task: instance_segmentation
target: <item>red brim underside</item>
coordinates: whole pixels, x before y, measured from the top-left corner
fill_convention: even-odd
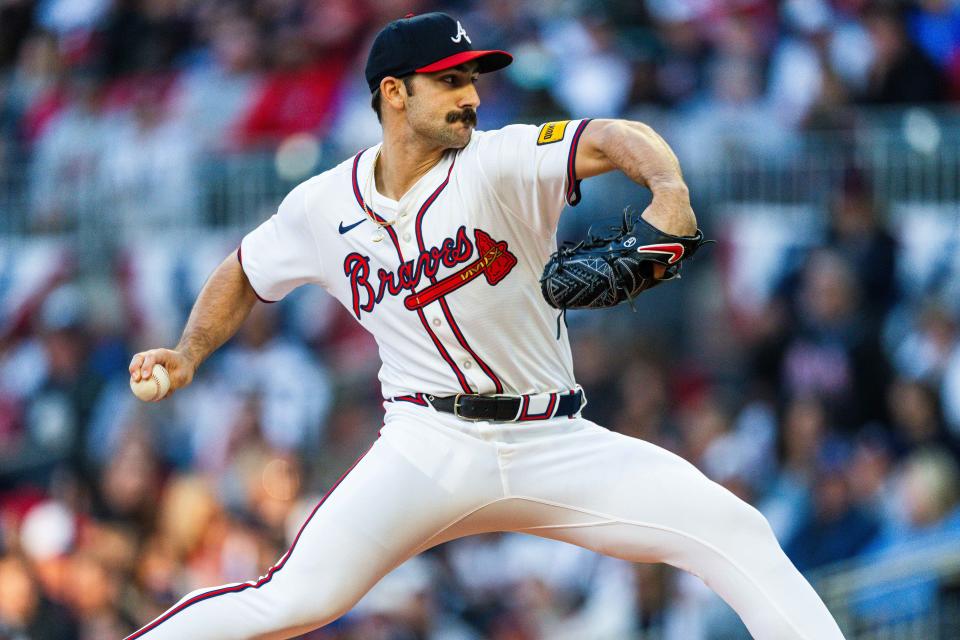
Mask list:
[[[487,50],[483,51],[467,51],[452,55],[415,70],[419,73],[427,73],[440,71],[456,67],[465,63],[476,60],[479,64],[479,73],[485,73],[495,71],[508,66],[512,61],[512,57],[509,53],[498,50]]]

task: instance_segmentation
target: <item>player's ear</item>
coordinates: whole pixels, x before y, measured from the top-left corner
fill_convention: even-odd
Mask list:
[[[404,83],[401,79],[390,76],[381,79],[380,88],[383,103],[386,103],[395,110],[402,111],[405,105],[405,101],[408,94]]]

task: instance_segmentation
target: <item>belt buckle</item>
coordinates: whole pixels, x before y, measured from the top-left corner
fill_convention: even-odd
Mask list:
[[[463,396],[471,394],[458,393],[454,396],[453,409],[453,415],[459,419],[472,422],[476,422],[483,421],[483,418],[476,418],[468,417],[461,415],[459,411],[460,407],[460,400]]]

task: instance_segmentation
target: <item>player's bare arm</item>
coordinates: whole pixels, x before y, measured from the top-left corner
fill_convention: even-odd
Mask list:
[[[238,330],[257,300],[256,295],[235,254],[230,254],[217,268],[206,282],[193,307],[178,345],[173,349],[154,349],[138,353],[132,358],[129,368],[132,379],[136,381],[151,374],[154,363],[163,365],[169,373],[172,390],[187,386],[192,380],[199,365]]]
[[[663,138],[647,125],[639,122],[620,120],[593,120],[585,129],[577,149],[576,168],[578,178],[588,178],[614,170],[620,170],[632,180],[650,189],[654,197],[642,217],[659,229],[667,233],[684,236],[695,234],[697,227],[696,218],[690,205],[689,194],[676,156]]]

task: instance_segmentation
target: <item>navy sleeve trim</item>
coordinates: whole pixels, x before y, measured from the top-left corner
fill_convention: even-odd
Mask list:
[[[575,159],[580,138],[586,126],[592,120],[588,119],[583,119],[579,125],[571,141],[567,164],[567,187],[565,197],[567,203],[571,206],[576,206],[581,200],[580,186],[581,180],[577,179],[576,174]]]

